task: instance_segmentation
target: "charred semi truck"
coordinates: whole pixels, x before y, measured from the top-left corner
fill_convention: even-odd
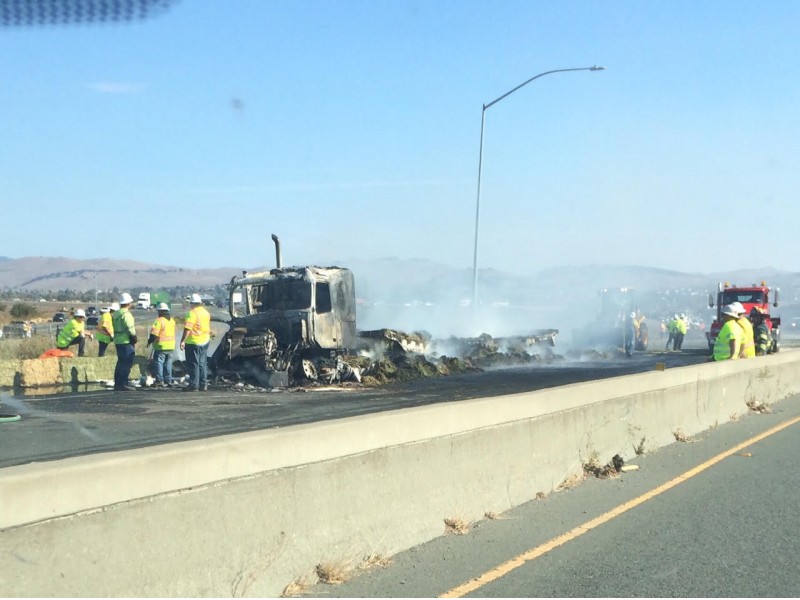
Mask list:
[[[261,385],[273,387],[288,386],[294,378],[315,379],[320,361],[330,361],[355,349],[357,340],[355,288],[353,274],[349,269],[334,267],[281,267],[280,240],[273,234],[276,250],[276,268],[269,271],[233,277],[228,285],[229,297],[230,326],[209,362],[215,377],[233,377],[237,379],[254,379]]]

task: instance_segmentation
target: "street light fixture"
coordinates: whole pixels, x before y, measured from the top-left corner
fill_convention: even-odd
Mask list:
[[[473,309],[477,311],[478,301],[478,272],[477,268],[478,252],[479,226],[482,162],[485,116],[487,109],[534,80],[549,74],[573,71],[598,71],[605,70],[605,66],[595,66],[580,68],[559,69],[548,71],[538,74],[519,85],[487,104],[483,105],[482,112],[480,142],[478,176],[475,229],[473,271]]]

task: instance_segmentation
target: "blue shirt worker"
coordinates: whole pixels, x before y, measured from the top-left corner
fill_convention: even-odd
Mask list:
[[[208,387],[207,361],[208,349],[211,337],[210,320],[210,314],[203,304],[199,294],[193,293],[190,299],[191,309],[187,315],[180,345],[181,350],[185,350],[187,372],[190,378],[189,385],[182,390],[187,392],[198,391],[207,391]]]
[[[162,302],[157,306],[158,316],[151,328],[147,346],[153,345],[153,374],[156,387],[165,387],[173,385],[172,364],[174,350],[176,345],[175,322],[170,315],[170,308],[167,304]]]
[[[119,302],[120,308],[112,314],[112,320],[114,335],[114,341],[117,354],[117,362],[114,375],[114,391],[135,391],[136,387],[129,384],[130,372],[133,366],[135,357],[135,347],[137,340],[135,329],[135,320],[130,311],[130,307],[133,302],[131,295],[126,292],[121,295]]]

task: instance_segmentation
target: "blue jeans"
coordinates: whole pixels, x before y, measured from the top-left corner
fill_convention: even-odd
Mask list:
[[[196,389],[206,388],[208,384],[207,369],[207,354],[209,343],[203,345],[187,344],[185,346],[186,370],[189,377],[189,387]]]
[[[171,384],[173,383],[172,367],[173,355],[173,350],[155,350],[153,357],[153,374],[157,382]]]
[[[114,376],[114,389],[119,390],[123,389],[128,383],[130,372],[133,366],[135,357],[135,347],[131,344],[116,344],[117,360]]]

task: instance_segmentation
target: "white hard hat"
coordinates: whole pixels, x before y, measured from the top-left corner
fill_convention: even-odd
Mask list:
[[[636,317],[636,313],[635,312],[631,312],[630,314],[630,318],[634,318]]]
[[[75,317],[85,317],[85,311],[82,309],[77,309],[74,314]]]
[[[120,307],[119,303],[115,302],[111,304],[109,308],[110,311],[116,311],[120,309]]]
[[[733,304],[729,304],[729,305],[724,306],[721,311],[721,314],[737,317],[739,316],[739,314],[736,308]]]
[[[679,314],[676,313],[674,316],[675,319],[679,319],[680,318]]]
[[[681,313],[680,318],[686,318],[686,314],[685,313]]]
[[[739,313],[737,314],[742,314],[746,313],[746,310],[745,310],[743,305],[739,302],[735,302],[730,305]]]
[[[159,304],[157,308],[158,311],[170,311],[170,307],[165,303],[163,302]]]
[[[191,295],[190,303],[195,304],[201,304],[202,300],[199,294],[195,293]]]
[[[125,305],[130,304],[134,301],[133,300],[130,294],[126,292],[125,292],[120,295],[119,303],[121,305]]]
[[[100,310],[101,313],[105,313],[109,311],[109,307],[101,307]]]

